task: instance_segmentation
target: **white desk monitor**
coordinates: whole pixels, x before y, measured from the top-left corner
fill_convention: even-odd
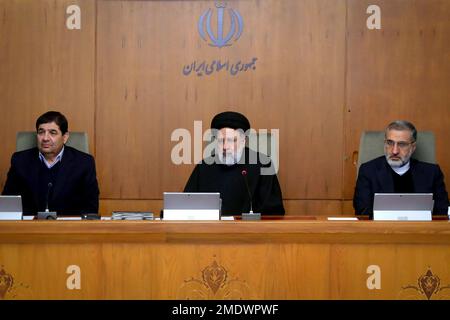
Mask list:
[[[221,202],[220,193],[195,193],[173,192],[164,192],[164,199],[163,220],[220,220]]]
[[[432,221],[432,213],[434,202],[432,193],[375,193],[374,198],[374,220],[385,221]]]
[[[0,195],[0,220],[22,220],[23,213],[22,208],[22,200],[20,194],[19,196],[11,195]]]

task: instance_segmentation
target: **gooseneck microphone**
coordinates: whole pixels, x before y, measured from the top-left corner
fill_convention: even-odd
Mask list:
[[[48,209],[49,201],[49,197],[50,191],[52,187],[53,186],[51,182],[49,182],[48,185],[46,197],[46,205],[45,212],[49,212],[49,207]]]
[[[241,173],[244,179],[245,183],[249,198],[250,204],[250,213],[253,213],[252,206],[252,197],[248,182],[247,176],[247,172],[245,169],[241,171]]]
[[[248,213],[242,213],[242,220],[260,220],[261,218],[261,214],[259,213],[254,213],[252,207],[253,209],[253,203],[252,196],[249,185],[247,175],[247,170],[243,169],[241,172],[241,174],[243,177],[245,183],[249,198],[250,204],[250,212]]]
[[[57,218],[57,213],[53,211],[49,211],[49,198],[51,189],[53,186],[53,185],[50,181],[47,186],[46,203],[45,211],[44,212],[40,211],[37,212],[37,217],[40,221],[42,219],[51,220],[56,220]]]

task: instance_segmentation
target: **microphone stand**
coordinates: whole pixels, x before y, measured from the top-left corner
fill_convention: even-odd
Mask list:
[[[247,172],[244,168],[241,173],[244,179],[245,183],[249,198],[250,204],[250,212],[248,213],[242,213],[242,220],[261,220],[261,213],[254,213],[252,209],[253,205],[252,204],[252,197],[248,182],[247,176]]]
[[[37,219],[40,220],[56,220],[57,216],[57,213],[54,211],[49,211],[48,205],[49,201],[49,196],[50,190],[52,187],[53,186],[51,182],[49,182],[48,185],[47,193],[46,198],[46,208],[44,212],[40,211],[37,214]]]

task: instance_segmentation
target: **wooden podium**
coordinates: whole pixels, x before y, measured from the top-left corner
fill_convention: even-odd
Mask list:
[[[450,223],[446,221],[418,222],[331,221],[324,218],[292,218],[286,217],[272,220],[250,221],[188,222],[148,221],[32,221],[0,222],[0,299],[450,299]]]

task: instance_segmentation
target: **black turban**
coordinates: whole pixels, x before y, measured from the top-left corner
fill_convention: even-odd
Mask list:
[[[211,124],[211,128],[219,130],[223,128],[241,129],[245,132],[250,128],[250,124],[247,118],[243,115],[237,112],[227,111],[218,114],[213,118]]]

